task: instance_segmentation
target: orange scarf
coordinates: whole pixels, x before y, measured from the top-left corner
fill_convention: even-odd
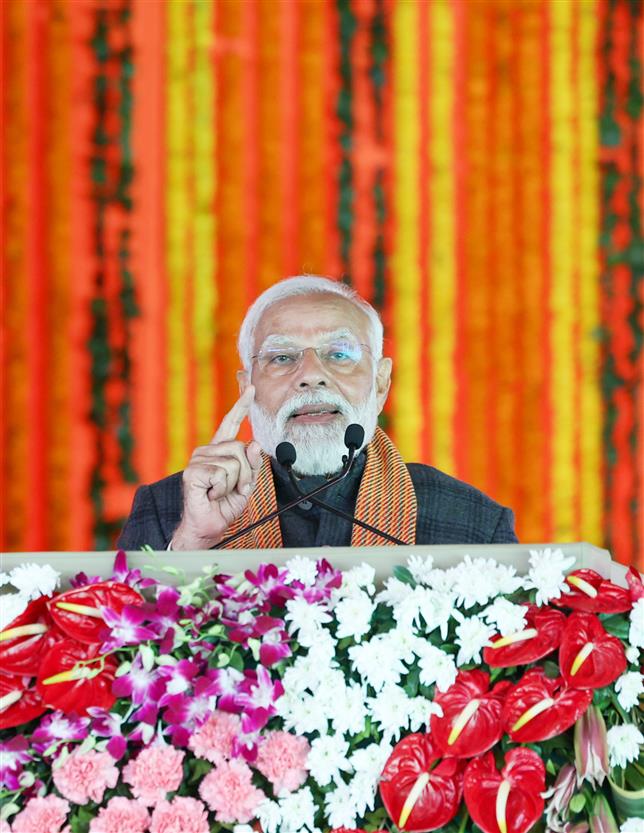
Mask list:
[[[366,448],[366,462],[360,484],[355,510],[356,517],[409,544],[415,543],[417,508],[416,496],[408,470],[398,451],[386,434],[378,428],[372,440]],[[277,509],[274,481],[269,457],[263,454],[263,462],[255,488],[242,515],[227,529],[227,536],[232,534]],[[256,549],[279,548],[283,546],[279,518],[275,518],[227,545],[225,549]],[[388,541],[354,524],[350,546],[368,546],[391,545]]]

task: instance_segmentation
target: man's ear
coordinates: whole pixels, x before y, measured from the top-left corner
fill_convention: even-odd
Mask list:
[[[376,376],[376,394],[379,414],[382,411],[390,389],[391,383],[391,376],[393,363],[391,358],[386,357],[379,360]]]
[[[236,374],[239,388],[240,395],[242,395],[250,384],[250,377],[247,371],[243,370],[239,370]]]

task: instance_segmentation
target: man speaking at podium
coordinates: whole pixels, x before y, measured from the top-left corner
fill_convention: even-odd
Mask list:
[[[376,423],[390,389],[392,359],[383,356],[383,327],[376,310],[346,285],[325,278],[306,276],[289,278],[270,287],[250,307],[240,329],[238,348],[243,369],[238,374],[241,397],[222,421],[210,443],[195,450],[185,470],[137,490],[131,512],[117,544],[126,549],[137,549],[146,544],[155,549],[202,550],[213,548],[250,548],[381,545],[388,543],[447,544],[516,542],[512,513],[472,487],[424,464],[405,464],[396,448]],[[248,445],[236,439],[244,418],[249,417],[254,439]]]

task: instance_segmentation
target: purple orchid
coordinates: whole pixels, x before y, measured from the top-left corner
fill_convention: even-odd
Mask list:
[[[175,646],[175,637],[178,627],[178,620],[181,614],[178,602],[181,594],[173,587],[166,587],[160,586],[157,593],[157,597],[155,603],[147,603],[143,606],[146,613],[147,624],[162,641],[162,653],[169,653]]]
[[[287,570],[281,570],[274,564],[263,564],[259,566],[257,573],[247,570],[244,575],[248,582],[249,582],[257,588],[261,596],[274,606],[283,607],[286,601],[294,597],[294,591],[287,583],[287,579],[289,575]]]
[[[306,587],[302,586],[300,591],[297,595],[303,597],[309,602],[313,604],[330,598],[333,590],[340,587],[342,583],[342,571],[336,570],[326,559],[322,559],[317,562],[317,573],[315,581],[312,585]],[[292,585],[294,587],[301,584],[297,582]]]
[[[89,719],[65,715],[62,711],[57,710],[42,717],[38,726],[32,734],[32,746],[37,753],[44,756],[50,748],[54,747],[49,754],[57,754],[64,745],[76,742],[80,742],[86,738],[89,732]]]
[[[126,605],[120,613],[106,607],[101,608],[102,615],[109,633],[108,637],[101,647],[102,652],[110,652],[127,645],[137,645],[144,641],[156,639],[156,633],[148,627],[142,625],[146,618],[146,613],[141,606],[133,605]]]
[[[72,578],[70,580],[70,584],[72,588],[76,589],[80,587],[94,584],[104,581],[100,576],[88,576],[85,572],[81,571]]]
[[[129,697],[134,705],[142,705],[148,703],[157,703],[166,690],[166,681],[161,669],[154,669],[148,670],[144,667],[141,655],[137,654],[128,672],[116,678],[112,685],[112,692],[118,697]]]
[[[100,737],[109,738],[107,746],[107,750],[115,760],[119,760],[125,753],[127,749],[127,742],[122,732],[121,728],[124,718],[118,714],[108,712],[103,709],[95,707],[91,707],[87,709],[92,718],[92,732]]]
[[[238,713],[242,710],[238,703],[237,698],[241,686],[245,679],[244,674],[236,669],[229,667],[218,669],[210,669],[207,674],[211,682],[213,692],[217,695],[217,706],[220,710],[234,713]]]
[[[163,716],[164,721],[168,724],[168,732],[175,746],[185,746],[191,734],[204,723],[215,710],[217,703],[212,681],[208,676],[197,678],[194,684],[192,693],[181,693],[168,695],[164,698],[166,706]]]
[[[32,757],[28,751],[29,744],[25,738],[21,736],[17,736],[5,742],[0,742],[0,786],[4,787],[11,791],[18,790],[20,786],[19,778],[23,770],[25,764],[29,762]]]
[[[260,665],[255,672],[250,670],[245,672],[245,678],[237,698],[237,703],[242,709],[242,730],[247,733],[253,733],[263,728],[271,717],[276,713],[275,701],[285,693],[280,679],[273,680],[267,670]]]
[[[153,578],[143,578],[140,570],[136,569],[130,570],[127,563],[127,556],[124,550],[119,550],[115,558],[111,580],[126,584],[138,590],[141,590],[159,583]]]
[[[158,672],[165,685],[166,692],[160,700],[160,705],[165,707],[169,697],[187,692],[202,669],[202,664],[192,660],[184,659],[172,665],[166,665],[159,668]]]

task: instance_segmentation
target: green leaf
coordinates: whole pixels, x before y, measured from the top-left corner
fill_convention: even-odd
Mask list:
[[[630,624],[625,614],[613,614],[609,615],[605,614],[600,614],[599,617],[606,631],[612,635],[624,641],[628,641],[628,637]]]
[[[395,578],[404,583],[410,585],[414,587],[416,586],[416,582],[408,568],[402,565],[396,565],[393,569],[393,574]]]
[[[574,813],[580,813],[583,809],[586,803],[586,799],[583,793],[578,793],[572,797],[569,804],[570,810]]]

